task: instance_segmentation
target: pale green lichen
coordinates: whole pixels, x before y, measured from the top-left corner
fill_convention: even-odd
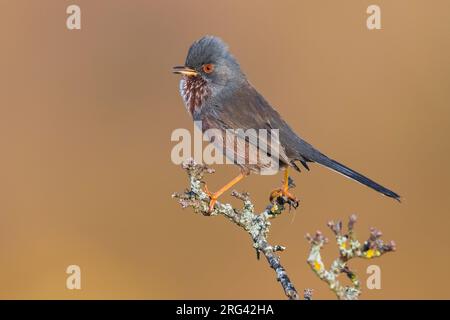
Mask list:
[[[322,280],[326,282],[339,299],[354,300],[358,298],[361,293],[360,283],[356,274],[348,268],[348,262],[353,258],[364,258],[369,259],[383,255],[385,253],[395,250],[395,243],[391,241],[390,243],[386,244],[381,240],[382,233],[372,227],[369,239],[362,245],[354,236],[353,228],[356,221],[356,216],[352,215],[349,220],[347,234],[342,234],[342,221],[333,222],[332,221],[327,224],[334,233],[336,237],[336,241],[339,251],[339,257],[332,262],[328,271],[323,266],[322,258],[320,253],[321,249],[328,240],[319,231],[313,236],[307,234],[306,237],[311,245],[309,256],[307,261],[314,273]],[[344,286],[338,281],[338,277],[341,273],[345,273],[352,283],[352,286]]]

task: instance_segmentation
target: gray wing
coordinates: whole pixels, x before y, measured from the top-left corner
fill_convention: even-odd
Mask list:
[[[386,188],[365,176],[330,158],[320,152],[298,136],[281,117],[269,104],[250,84],[247,84],[235,94],[229,97],[224,104],[216,103],[211,105],[210,108],[205,108],[204,113],[205,119],[215,121],[214,125],[219,125],[229,128],[234,128],[275,129],[279,129],[280,148],[285,153],[282,159],[280,151],[280,160],[293,167],[299,170],[294,161],[298,160],[308,169],[307,162],[316,162],[375,190],[389,197],[399,200],[400,196],[396,193]]]
[[[212,128],[241,129],[245,130],[252,129],[265,129],[269,131],[274,128],[279,130],[279,139],[280,161],[293,167],[298,168],[293,161],[298,160],[308,169],[306,162],[310,161],[307,155],[317,152],[313,147],[297,136],[285,121],[281,117],[277,111],[271,107],[269,103],[249,84],[247,84],[225,99],[213,101],[209,106],[205,106],[200,112],[199,117],[207,128]]]

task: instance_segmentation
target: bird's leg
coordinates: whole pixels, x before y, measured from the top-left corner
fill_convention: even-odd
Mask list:
[[[289,191],[290,187],[289,182],[289,170],[287,167],[284,172],[284,178],[282,191],[282,195],[286,196],[289,199],[294,200],[292,201],[297,201],[296,197],[291,193]]]
[[[278,198],[283,197],[287,198],[288,202],[291,202],[298,205],[298,201],[296,197],[289,191],[290,186],[289,183],[289,172],[287,167],[284,172],[284,177],[283,184],[282,188],[276,189],[271,192],[270,197],[270,202],[274,202],[272,201]]]
[[[209,208],[209,212],[213,212],[214,206],[220,196],[241,180],[246,176],[242,171],[240,174],[221,188],[217,191],[213,193],[210,192],[205,183],[205,193],[207,193],[211,200],[210,199]]]

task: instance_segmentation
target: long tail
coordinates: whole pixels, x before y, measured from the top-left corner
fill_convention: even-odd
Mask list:
[[[357,181],[389,197],[393,198],[398,201],[400,201],[400,196],[396,193],[384,187],[370,179],[355,171],[336,161],[331,159],[319,152],[314,152],[313,156],[309,159],[342,174],[347,177]]]

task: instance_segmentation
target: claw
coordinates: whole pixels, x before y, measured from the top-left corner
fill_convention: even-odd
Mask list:
[[[285,188],[279,188],[281,189],[276,189],[271,192],[270,197],[270,202],[273,203],[276,201],[281,204],[283,204],[287,203],[291,206],[295,208],[297,208],[299,204],[299,202],[297,198]]]
[[[204,189],[203,191],[210,197],[209,209],[208,212],[211,213],[214,209],[214,207],[217,201],[218,197],[215,193],[210,192],[205,182]]]
[[[290,188],[294,188],[295,184],[291,177],[290,177],[288,172],[288,168],[286,168],[284,173],[284,177],[283,184],[282,188],[273,190],[270,195],[270,202],[273,203],[276,201],[281,205],[283,205],[287,203],[292,207],[297,208],[299,204],[299,202],[297,198],[291,193],[289,191]]]
[[[211,198],[209,205],[209,213],[211,213],[214,209],[214,207],[217,201],[217,199],[213,198]]]
[[[231,188],[234,185],[241,180],[246,176],[242,171],[240,174],[228,183],[221,188],[216,192],[215,193],[211,193],[208,189],[205,182],[204,188],[204,192],[211,198],[209,205],[209,212],[210,214],[213,210],[218,198],[225,192]]]

